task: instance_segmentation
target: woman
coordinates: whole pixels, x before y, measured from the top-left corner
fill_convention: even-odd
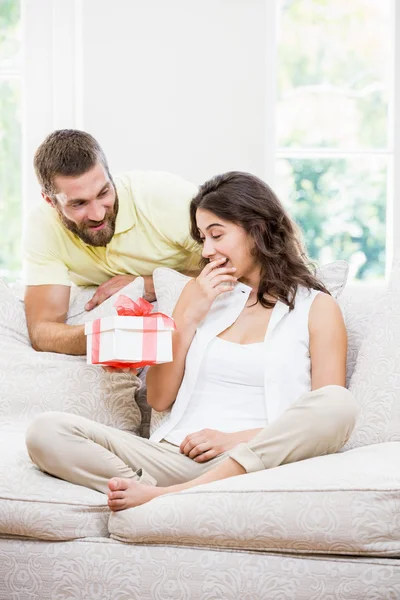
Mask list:
[[[231,172],[214,178],[203,185],[192,202],[190,212],[192,236],[201,244],[205,265],[199,276],[186,284],[173,313],[177,328],[173,335],[174,362],[152,366],[147,375],[148,403],[158,412],[172,407],[170,418],[147,440],[72,414],[50,413],[40,415],[27,431],[27,446],[32,459],[40,469],[58,477],[108,493],[109,508],[115,511],[142,504],[157,496],[186,489],[201,484],[338,451],[348,439],[354,426],[357,412],[354,401],[345,387],[347,336],[340,309],[322,284],[310,271],[297,229],[271,189],[255,176],[239,172]]]

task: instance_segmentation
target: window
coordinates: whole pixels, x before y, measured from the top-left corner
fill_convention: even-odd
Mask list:
[[[265,165],[266,176],[302,227],[310,257],[322,264],[342,257],[349,262],[352,276],[360,280],[382,279],[388,270],[395,232],[400,228],[400,205],[392,202],[396,185],[400,194],[400,128],[399,114],[394,112],[393,91],[400,93],[400,76],[394,81],[395,28],[400,31],[400,13],[392,0],[264,0],[268,71],[264,90],[268,101],[267,111],[255,116],[269,128],[265,139],[259,134],[259,149],[252,156],[259,172],[259,165]],[[19,277],[21,268],[22,178],[26,192],[26,205],[41,201],[32,166],[33,152],[51,130],[66,127],[93,128],[86,96],[93,83],[83,82],[83,71],[90,73],[93,58],[85,44],[85,28],[94,27],[93,19],[83,18],[83,2],[43,2],[39,20],[37,2],[23,2],[24,33],[24,66],[21,57],[21,12],[19,0],[0,0],[0,276],[13,280]],[[22,155],[21,94],[30,99],[24,105],[24,161]],[[398,41],[396,67],[400,74],[400,45]],[[243,120],[249,106],[243,105]]]
[[[0,276],[14,281],[19,275],[21,268],[21,248],[22,208],[21,145],[21,82],[22,78],[20,28],[20,3],[16,0],[2,0],[0,7]]]
[[[278,88],[276,134],[277,143],[276,184],[277,191],[304,232],[309,256],[321,264],[341,258],[349,262],[351,276],[361,280],[384,278],[386,265],[386,216],[393,186],[392,177],[393,142],[390,129],[392,112],[392,72],[394,45],[392,0],[278,0]]]

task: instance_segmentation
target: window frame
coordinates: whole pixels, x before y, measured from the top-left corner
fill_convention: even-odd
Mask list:
[[[266,116],[267,122],[265,144],[266,165],[265,169],[267,181],[274,187],[276,183],[276,159],[295,158],[311,159],[316,158],[351,158],[367,156],[387,156],[387,186],[386,219],[385,278],[386,282],[390,275],[394,255],[400,250],[400,236],[396,236],[396,232],[400,230],[400,202],[394,202],[400,196],[400,110],[395,110],[396,100],[400,107],[400,6],[395,0],[391,0],[391,10],[393,16],[391,30],[391,55],[390,66],[392,86],[389,90],[388,113],[388,143],[385,149],[370,149],[350,148],[342,150],[336,148],[288,147],[279,147],[277,141],[277,129],[276,125],[278,101],[277,85],[278,79],[278,32],[279,6],[280,0],[266,0],[266,23],[267,45],[266,50],[268,70],[268,79],[270,83],[266,90]],[[357,285],[368,285],[372,282],[357,282]]]

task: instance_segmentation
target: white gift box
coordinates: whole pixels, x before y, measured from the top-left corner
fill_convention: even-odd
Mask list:
[[[87,364],[134,363],[158,364],[172,361],[172,332],[175,327],[172,319],[167,320],[161,316],[111,316],[85,323],[85,331],[87,342]]]

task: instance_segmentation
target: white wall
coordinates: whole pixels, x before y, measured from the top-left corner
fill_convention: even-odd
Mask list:
[[[265,0],[56,0],[24,0],[24,17],[27,42],[25,57],[26,86],[25,105],[27,132],[25,143],[26,200],[31,205],[37,189],[31,165],[33,152],[45,135],[55,128],[78,127],[91,132],[102,144],[114,172],[131,169],[161,169],[178,173],[198,183],[216,173],[232,169],[248,170],[264,178],[266,171],[266,151],[265,147],[267,70],[266,66],[267,22]]]

